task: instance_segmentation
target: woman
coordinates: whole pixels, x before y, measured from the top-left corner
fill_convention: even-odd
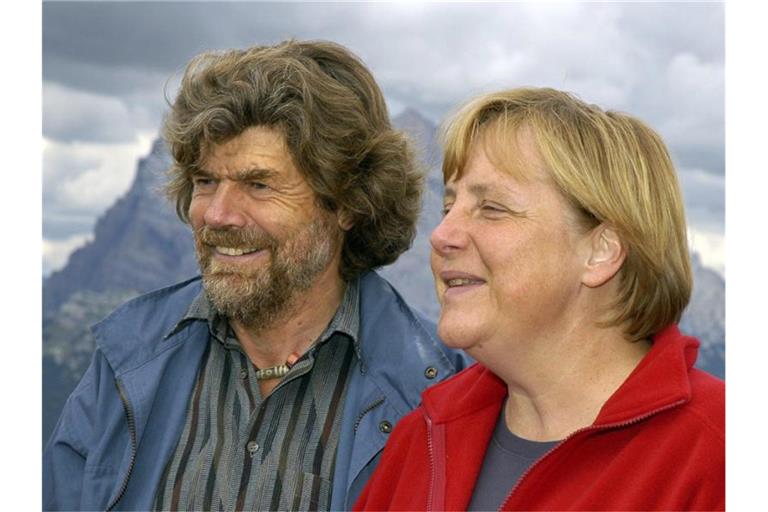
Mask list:
[[[356,505],[358,509],[662,510],[724,509],[724,382],[693,368],[699,341],[681,334],[675,326],[690,297],[692,281],[683,208],[675,172],[666,149],[657,134],[635,118],[588,105],[563,92],[550,89],[516,89],[479,97],[460,110],[445,132],[444,178],[445,182],[444,218],[432,235],[432,267],[441,308],[438,332],[447,345],[464,349],[479,363],[424,392],[422,405],[395,427],[379,466]]]

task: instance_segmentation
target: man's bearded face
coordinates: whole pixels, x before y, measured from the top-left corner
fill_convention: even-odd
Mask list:
[[[280,240],[256,228],[236,228],[216,229],[204,225],[195,232],[197,258],[201,269],[205,289],[210,300],[220,313],[254,328],[267,327],[278,318],[296,297],[310,288],[319,274],[326,269],[333,258],[339,236],[339,230],[325,212]],[[216,253],[223,250],[232,255],[244,254],[232,262],[217,257]]]

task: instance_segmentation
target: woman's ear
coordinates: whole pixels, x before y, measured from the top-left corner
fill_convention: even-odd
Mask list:
[[[606,283],[618,273],[626,257],[626,253],[623,243],[615,230],[605,224],[599,224],[589,235],[589,253],[582,279],[583,284],[591,288],[596,288]]]

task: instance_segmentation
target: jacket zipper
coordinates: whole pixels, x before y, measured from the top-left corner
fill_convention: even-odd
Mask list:
[[[590,426],[579,429],[573,432],[562,441],[531,465],[523,474],[519,479],[499,508],[499,512],[503,511],[515,492],[520,486],[524,480],[533,470],[537,466],[545,459],[555,452],[575,436],[585,432],[612,429],[623,428],[642,421],[654,415],[669,409],[675,408],[687,402],[686,398],[660,408],[654,410],[626,421],[597,426]]]
[[[445,492],[446,485],[445,468],[443,462],[446,458],[445,443],[444,424],[435,425],[425,412],[425,416],[427,423],[427,437],[431,471],[431,481],[427,504],[427,511],[437,510],[441,511],[445,509]]]
[[[436,478],[436,467],[433,443],[433,435],[432,422],[429,416],[425,413],[424,415],[427,423],[427,438],[431,475],[431,480],[426,510],[431,512],[433,509],[432,504]]]
[[[106,510],[108,512],[112,510],[122,498],[126,491],[127,487],[135,462],[136,454],[137,450],[135,420],[130,404],[122,386],[120,380],[116,380],[116,385],[118,392],[123,404],[127,420],[131,445],[131,457],[128,468],[128,471],[118,493]]]
[[[385,399],[384,397],[380,397],[366,407],[364,409],[361,413],[359,413],[354,424],[353,428],[353,432],[356,434],[360,424],[364,416],[383,403],[384,403]]]

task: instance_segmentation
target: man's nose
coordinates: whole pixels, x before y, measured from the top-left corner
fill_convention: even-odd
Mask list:
[[[245,198],[236,183],[223,181],[218,184],[210,202],[207,207],[204,214],[204,220],[207,225],[214,228],[227,228],[234,227],[241,228],[246,225],[246,218],[243,208],[245,204]]]

